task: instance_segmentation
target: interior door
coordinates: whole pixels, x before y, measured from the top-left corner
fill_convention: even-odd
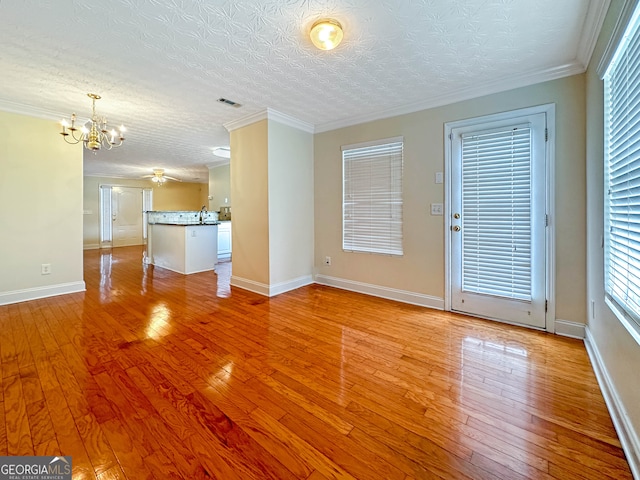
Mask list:
[[[127,187],[112,187],[112,203],[113,247],[137,245],[143,244],[143,193],[141,188]]]
[[[538,328],[545,328],[546,288],[546,113],[538,113],[496,121],[483,122],[452,128],[451,137],[450,254],[451,310],[478,316]]]

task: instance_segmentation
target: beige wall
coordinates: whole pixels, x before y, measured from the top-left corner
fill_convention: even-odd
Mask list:
[[[84,182],[83,209],[84,213],[83,240],[84,248],[99,248],[100,219],[99,190],[99,185],[112,185],[145,188],[153,188],[153,210],[200,210],[203,205],[207,205],[208,187],[207,183],[174,182],[168,181],[161,187],[156,186],[148,179],[131,179],[104,177],[93,177],[85,176]]]
[[[640,377],[637,370],[640,365],[640,347],[604,302],[604,291],[603,250],[601,244],[604,228],[603,213],[604,183],[603,164],[604,160],[603,119],[603,84],[596,72],[596,67],[610,36],[622,3],[614,0],[611,5],[587,74],[586,119],[587,147],[586,151],[587,171],[587,297],[586,301],[588,306],[593,302],[593,312],[589,312],[588,327],[588,342],[591,342],[611,383],[611,387],[620,403],[619,407],[626,413],[633,439],[630,443],[635,443],[635,453],[631,456],[627,450],[630,463],[635,462],[636,468],[640,469]]]
[[[230,164],[226,164],[209,168],[209,194],[212,198],[208,202],[208,207],[210,211],[219,211],[220,206],[227,206],[231,205]]]
[[[233,284],[235,278],[247,280],[264,285],[269,285],[269,223],[268,186],[268,121],[263,120],[230,132],[230,146],[232,153],[230,168],[231,188],[231,195],[233,199],[232,216],[233,262]]]
[[[313,135],[274,121],[269,121],[268,128],[269,170],[268,176],[269,190],[269,227],[270,285],[276,285],[305,277],[312,278],[313,270],[314,237],[313,170]]]
[[[326,276],[411,292],[442,300],[445,292],[443,217],[431,216],[429,212],[430,203],[444,203],[443,185],[434,183],[435,172],[444,171],[443,129],[446,122],[464,119],[547,103],[556,104],[556,261],[556,318],[585,323],[585,188],[584,75],[579,75],[454,104],[322,133],[315,135],[315,262],[317,273]],[[396,136],[404,136],[404,226],[404,257],[393,257],[342,252],[341,245],[341,146]],[[324,256],[332,256],[332,266],[323,266]]]
[[[82,244],[82,148],[66,144],[58,134],[58,126],[55,122],[0,111],[0,304],[72,291],[84,290]],[[44,262],[51,265],[51,275],[41,275],[41,266]],[[20,295],[15,293],[24,290]]]

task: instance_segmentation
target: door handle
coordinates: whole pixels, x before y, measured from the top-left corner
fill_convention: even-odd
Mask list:
[[[461,229],[462,228],[458,225],[456,225],[452,227],[452,230],[456,232],[459,232]]]

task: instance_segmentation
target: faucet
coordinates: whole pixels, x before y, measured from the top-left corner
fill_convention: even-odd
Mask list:
[[[202,224],[204,223],[204,217],[205,217],[207,213],[207,209],[205,205],[203,205],[200,211],[199,216],[199,223]]]

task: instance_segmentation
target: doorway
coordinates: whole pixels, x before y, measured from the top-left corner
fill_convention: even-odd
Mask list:
[[[146,238],[146,211],[152,209],[152,193],[148,188],[101,185],[100,190],[101,212],[101,247],[116,247],[138,245],[144,244]]]
[[[552,175],[552,144],[549,133],[554,121],[554,105],[548,105],[445,124],[445,131],[447,179],[446,206],[447,283],[446,306],[448,310],[539,329],[553,329],[547,320],[552,291],[553,237],[551,233]]]

